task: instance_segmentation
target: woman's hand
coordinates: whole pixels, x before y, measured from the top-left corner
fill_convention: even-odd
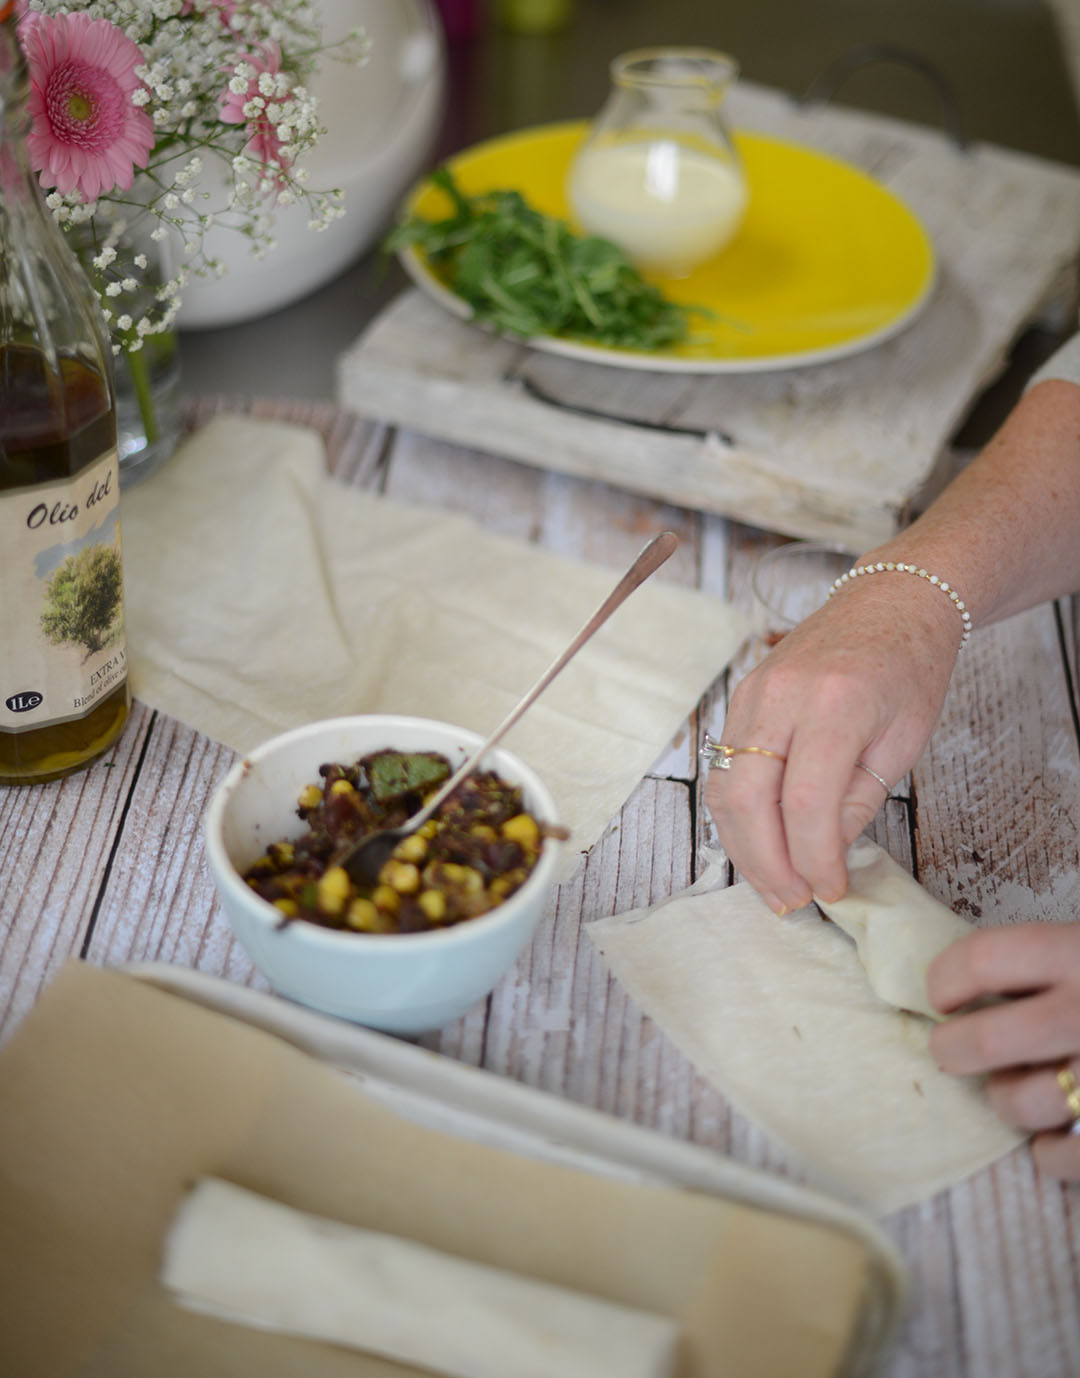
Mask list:
[[[932,1005],[947,1014],[985,996],[1017,997],[955,1016],[933,1029],[930,1051],[943,1071],[959,1075],[989,1074],[986,1093],[1003,1120],[1036,1135],[1031,1146],[1038,1167],[1050,1176],[1080,1181],[1080,1132],[1068,1133],[1069,1124],[1080,1121],[1068,1104],[1057,1074],[1067,1066],[1080,1082],[1080,923],[1037,923],[976,931],[946,948],[930,966],[926,983]]]
[[[847,890],[845,850],[882,805],[887,793],[873,775],[855,765],[858,760],[894,785],[919,757],[939,716],[960,641],[960,619],[946,598],[924,582],[896,573],[855,580],[790,633],[735,690],[724,727],[723,742],[731,747],[758,746],[786,757],[786,763],[754,753],[731,756],[729,769],[710,771],[704,794],[728,857],[777,913],[802,906],[813,894],[834,901]]]

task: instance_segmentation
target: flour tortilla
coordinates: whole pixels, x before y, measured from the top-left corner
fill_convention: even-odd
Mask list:
[[[880,1216],[924,1199],[990,1163],[1022,1142],[1024,1137],[998,1119],[985,1097],[981,1081],[941,1073],[928,1050],[932,1021],[926,1014],[925,965],[942,946],[971,927],[939,904],[874,843],[863,838],[850,854],[852,895],[834,907],[837,922],[829,922],[812,906],[779,919],[747,884],[726,887],[726,866],[713,868],[691,889],[655,907],[593,922],[586,929],[623,987],[733,1106],[768,1134],[785,1155],[788,1172]]]
[[[883,849],[864,836],[851,845],[847,859],[849,890],[843,899],[830,903],[815,899],[820,908],[853,939],[871,988],[889,1005],[937,1020],[943,1018],[930,1004],[926,989],[926,972],[933,959],[950,944],[971,931],[973,927],[932,896]]]

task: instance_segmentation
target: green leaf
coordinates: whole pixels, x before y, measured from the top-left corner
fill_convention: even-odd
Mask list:
[[[619,247],[603,238],[575,236],[564,222],[536,211],[516,190],[496,190],[472,196],[463,194],[445,165],[431,174],[429,179],[447,195],[454,209],[448,218],[430,221],[414,215],[398,225],[383,243],[387,252],[413,246],[424,252],[437,275],[472,308],[474,319],[499,331],[521,336],[556,335],[621,348],[653,351],[688,339],[690,317],[715,315],[706,308],[675,304],[642,278]]]
[[[385,803],[411,791],[425,791],[448,778],[450,771],[444,758],[431,753],[406,753],[387,751],[376,754],[368,761],[367,769],[373,795],[378,803]]]

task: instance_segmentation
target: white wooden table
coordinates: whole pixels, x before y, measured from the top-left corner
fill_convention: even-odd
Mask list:
[[[533,945],[487,1001],[425,1043],[445,1054],[778,1173],[789,1171],[781,1153],[704,1082],[608,976],[581,926],[589,920],[659,900],[693,879],[702,846],[716,846],[704,805],[696,750],[703,731],[720,729],[728,690],[765,652],[755,639],[701,705],[572,879],[555,893]],[[59,783],[0,791],[0,1037],[8,1035],[58,968],[72,954],[106,966],[139,959],[176,963],[257,987],[263,984],[229,934],[204,858],[200,829],[208,798],[235,758],[231,751],[137,703],[123,736],[107,759]],[[976,635],[960,661],[945,713],[927,753],[876,820],[876,836],[936,895],[979,924],[1080,917],[1080,755],[1076,610],[1049,605]],[[886,1222],[911,1267],[913,1302],[899,1348],[885,1369],[891,1378],[1063,1378],[1080,1373],[1080,1191],[1039,1178],[1023,1150],[951,1190]],[[464,511],[492,530],[614,566],[625,565],[652,533],[670,526],[684,543],[659,576],[724,595],[747,607],[753,561],[778,539],[728,521],[372,424],[323,404],[235,403],[233,407],[310,424],[323,432],[334,469],[344,479],[391,495]],[[193,422],[225,403],[208,400],[191,409]]]

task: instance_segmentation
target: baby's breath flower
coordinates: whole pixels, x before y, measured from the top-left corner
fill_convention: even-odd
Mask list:
[[[64,192],[45,185],[47,207],[64,230],[86,236],[85,226],[93,225],[91,266],[118,350],[136,350],[148,336],[173,328],[190,271],[221,276],[225,265],[205,249],[205,236],[216,225],[227,224],[244,234],[256,256],[274,249],[274,210],[304,203],[312,230],[322,229],[343,213],[340,194],[308,191],[309,173],[304,164],[324,132],[308,82],[322,53],[359,64],[366,59],[369,44],[359,28],[331,46],[320,46],[320,15],[310,0],[46,0],[27,0],[28,9],[55,18],[79,11],[116,26],[140,51],[142,60],[133,70],[139,83],[128,99],[151,120],[155,142],[132,188],[105,188],[96,202],[84,204],[78,191]],[[161,285],[155,287],[152,255],[132,249],[133,203],[137,201],[152,224],[148,238],[160,246],[172,236],[183,266]],[[215,163],[226,190],[203,210],[211,194],[200,185],[205,163]]]

